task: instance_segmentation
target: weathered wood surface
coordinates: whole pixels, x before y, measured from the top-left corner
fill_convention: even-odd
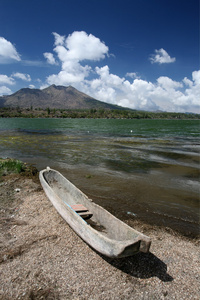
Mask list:
[[[132,228],[111,214],[107,210],[96,204],[61,174],[57,171],[47,167],[47,169],[40,171],[39,177],[42,186],[47,196],[59,213],[80,237],[98,252],[106,256],[114,258],[130,256],[139,252],[139,251],[148,252],[151,244],[150,238]],[[91,219],[87,222],[70,206],[81,204],[92,214]],[[98,228],[104,228],[101,230]]]

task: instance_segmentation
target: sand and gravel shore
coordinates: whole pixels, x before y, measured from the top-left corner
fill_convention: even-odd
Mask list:
[[[13,176],[6,176],[0,185],[0,299],[4,300],[11,299],[160,299],[199,299],[200,291],[200,282],[199,241],[186,238],[171,230],[157,227],[138,222],[134,224],[137,229],[151,237],[152,241],[151,251],[147,254],[141,253],[129,258],[119,259],[108,259],[98,254],[80,239],[55,210],[45,195],[38,181],[17,175]]]

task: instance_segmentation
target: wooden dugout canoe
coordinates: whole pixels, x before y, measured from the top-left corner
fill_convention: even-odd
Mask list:
[[[41,184],[47,196],[61,216],[62,216],[74,231],[87,243],[98,252],[108,257],[117,258],[130,256],[139,252],[148,252],[151,244],[150,238],[130,227],[103,208],[96,204],[61,174],[58,171],[48,168],[40,171],[39,176]]]

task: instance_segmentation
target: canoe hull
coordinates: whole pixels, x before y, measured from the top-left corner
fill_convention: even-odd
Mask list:
[[[96,204],[83,193],[61,174],[58,171],[48,168],[39,172],[39,176],[41,184],[47,196],[57,211],[76,233],[87,243],[94,249],[105,256],[115,258],[130,256],[139,252],[148,252],[151,244],[150,238],[137,231],[118,219],[103,208]],[[77,204],[82,204],[88,208],[93,214],[93,215],[90,221],[86,221],[73,210],[71,206]],[[99,224],[104,230],[97,230],[92,224]]]

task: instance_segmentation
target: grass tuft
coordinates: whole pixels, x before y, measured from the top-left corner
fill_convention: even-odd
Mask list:
[[[12,159],[8,159],[8,158],[6,159],[0,159],[0,176],[4,175],[3,176],[14,173],[19,173],[23,172],[25,168],[24,167],[24,163],[18,160]]]
[[[37,170],[34,166],[29,165],[19,160],[8,158],[4,159],[0,158],[0,176],[4,176],[12,174],[24,174],[27,176],[32,176],[36,175],[38,171]]]

